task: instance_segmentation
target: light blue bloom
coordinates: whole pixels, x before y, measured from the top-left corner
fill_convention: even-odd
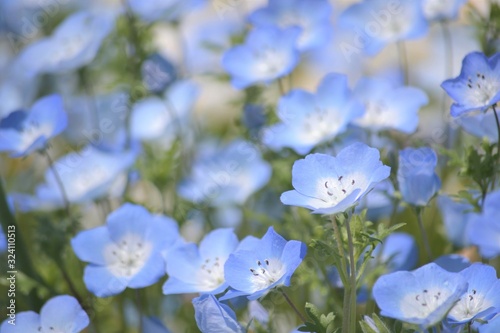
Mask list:
[[[464,4],[466,4],[467,0],[424,0],[422,1],[424,16],[430,21],[435,21],[454,20],[458,18],[459,11]]]
[[[386,0],[366,0],[349,6],[340,16],[339,21],[341,26],[354,31],[356,35],[355,40],[355,47],[364,49],[367,54],[372,56],[377,54],[387,45],[394,42],[422,37],[427,33],[428,28],[428,24],[423,14],[421,0],[394,1]]]
[[[483,113],[466,115],[455,119],[456,123],[458,123],[466,132],[479,138],[487,138],[488,141],[495,144],[498,140],[498,132],[495,117],[492,111],[487,113]]]
[[[329,40],[333,30],[330,20],[332,12],[332,6],[325,0],[290,0],[292,1],[270,0],[266,7],[260,8],[250,14],[249,21],[256,26],[277,26],[284,28],[295,26],[300,27],[302,31],[298,40],[298,48],[302,51],[306,51],[321,46]]]
[[[463,324],[478,319],[487,319],[486,316],[490,316],[500,311],[500,281],[497,277],[496,271],[493,267],[479,263],[475,263],[459,272],[465,279],[468,283],[468,289],[465,293],[448,313],[448,319],[453,323]]]
[[[238,323],[234,311],[226,305],[221,303],[212,295],[205,294],[193,299],[192,301],[195,311],[195,319],[198,327],[202,333],[241,333],[245,332],[244,328]]]
[[[440,179],[434,170],[437,164],[437,155],[431,148],[425,147],[420,148],[406,148],[400,151],[399,156],[399,166],[397,176],[400,191],[405,202],[417,206],[426,206],[429,201],[437,192],[441,186]]]
[[[437,201],[443,220],[448,239],[457,247],[464,247],[469,245],[469,237],[468,230],[471,225],[471,219],[474,214],[473,212],[474,208],[464,200],[460,201],[456,201],[447,196],[438,196]]]
[[[449,79],[443,82],[441,86],[455,102],[451,105],[451,115],[455,118],[474,111],[485,111],[500,100],[500,78],[498,74],[500,70],[500,52],[488,58],[482,53],[478,52],[471,52],[464,57],[462,64],[462,68],[459,76],[453,79]]]
[[[483,325],[479,326],[479,333],[496,333],[500,332],[500,315],[499,315],[494,318],[488,321],[488,323]]]
[[[23,157],[37,150],[42,150],[46,148],[49,140],[64,131],[67,125],[67,116],[64,110],[62,99],[59,95],[50,95],[37,100],[32,106],[29,112],[21,110],[12,112],[6,117],[0,120],[0,152],[4,151],[9,152],[11,157]]]
[[[411,272],[405,271],[400,271],[381,276],[376,282],[373,289],[373,295],[377,304],[381,310],[381,315],[417,325],[423,330],[436,324],[442,320],[453,306],[467,290],[467,281],[464,277],[457,273],[451,273],[446,271],[434,263],[430,263],[421,267],[416,270]]]
[[[394,187],[391,181],[387,179],[375,185],[372,191],[371,191],[365,196],[361,199],[359,204],[356,208],[356,212],[359,213],[366,208],[367,210],[366,216],[368,220],[373,221],[386,217],[390,215],[394,208]]]
[[[188,129],[188,125],[191,118],[191,112],[198,96],[199,92],[198,86],[192,82],[187,80],[174,82],[163,95],[161,98],[157,96],[147,97],[138,101],[133,107],[131,114],[131,137],[138,140],[158,142],[162,147],[169,148],[174,139]]]
[[[106,152],[95,148],[90,145],[78,152],[72,152],[56,160],[54,164],[62,183],[69,202],[78,204],[87,203],[102,197],[117,197],[121,196],[125,187],[127,176],[126,170],[133,164],[138,152],[134,150],[121,152]],[[64,203],[60,188],[52,169],[48,168],[45,173],[45,183],[37,185],[34,196],[16,193],[11,195],[15,205],[20,211],[49,210],[64,207]]]
[[[256,321],[260,323],[262,325],[267,325],[269,322],[270,317],[269,313],[262,305],[258,300],[253,300],[248,302],[248,316],[249,320],[252,320],[252,324]]]
[[[273,150],[279,150],[285,147],[291,147],[300,155],[306,154],[318,144],[331,140],[344,131],[349,123],[355,118],[361,115],[363,111],[362,105],[352,98],[352,94],[348,86],[347,77],[342,74],[330,74],[325,76],[319,85],[316,95],[302,90],[293,90],[279,100],[278,117],[282,121],[264,130],[263,142]]]
[[[222,60],[222,65],[225,70],[231,77],[231,82],[234,87],[238,89],[242,89],[257,83],[269,83],[276,79],[280,78],[291,73],[299,61],[299,52],[296,48],[297,39],[301,32],[301,28],[293,27],[282,30],[275,27],[260,27],[253,30],[248,34],[244,44],[233,47],[224,53]]]
[[[169,331],[158,318],[154,317],[148,317],[144,316],[142,322],[142,332],[147,333],[170,333],[170,329]]]
[[[105,37],[110,33],[114,26],[114,15],[110,13],[100,12],[99,14],[85,11],[81,11],[68,16],[56,29],[50,37],[44,38],[34,42],[22,50],[17,61],[17,65],[30,77],[44,73],[61,73],[75,70],[90,63],[95,57]]]
[[[222,228],[214,230],[206,235],[200,243],[199,247],[195,244],[191,243],[180,246],[172,250],[166,257],[167,264],[166,271],[169,277],[163,286],[163,293],[167,295],[172,294],[195,293],[202,293],[217,294],[226,290],[228,285],[224,277],[224,265],[229,256],[238,247],[239,241],[232,228]]]
[[[146,87],[150,92],[155,93],[161,93],[177,79],[177,71],[174,65],[169,61],[165,57],[158,53],[154,53],[147,58],[142,64],[141,71],[143,82]]]
[[[434,260],[434,264],[435,263],[444,269],[450,272],[459,272],[468,267],[472,264],[471,263],[468,258],[458,254],[448,254],[450,255],[445,255],[441,256]]]
[[[359,126],[375,132],[386,130],[396,130],[408,134],[414,133],[417,128],[419,120],[418,113],[421,107],[428,103],[428,96],[420,89],[408,86],[401,86],[386,78],[378,77],[372,77],[359,80],[354,90],[354,96],[365,105],[365,111],[363,116],[356,119],[354,123]]]
[[[224,273],[225,279],[230,288],[221,300],[228,299],[240,296],[245,296],[250,300],[255,300],[266,295],[271,289],[282,285],[289,286],[292,275],[302,261],[306,254],[307,248],[305,244],[295,240],[287,241],[270,227],[264,236],[259,240],[255,240],[231,254],[226,262],[224,269]]]
[[[382,244],[377,245],[372,253],[372,257],[377,259],[378,264],[385,264],[387,268],[387,272],[392,272],[404,270],[411,270],[416,266],[418,259],[418,248],[414,237],[409,234],[401,232],[394,232],[385,239]]]
[[[106,225],[81,232],[71,240],[71,244],[76,255],[80,260],[90,263],[86,266],[83,278],[87,289],[99,297],[105,297],[121,293],[127,287],[136,289],[149,286],[157,282],[165,273],[165,262],[163,255],[179,243],[179,237],[177,224],[173,219],[160,215],[152,215],[144,207],[127,203],[108,215]]]
[[[195,203],[205,203],[213,207],[222,208],[243,204],[252,194],[263,187],[269,180],[271,176],[271,166],[263,160],[259,151],[252,143],[237,139],[223,146],[216,145],[212,140],[199,145],[197,154],[189,173],[180,183],[178,187],[178,192],[181,197]]]
[[[471,219],[470,223],[472,227],[469,228],[469,236],[470,242],[478,247],[482,256],[486,258],[492,258],[500,255],[500,190],[496,190],[495,192],[492,192],[487,195],[485,200],[482,213],[474,215]]]
[[[181,16],[186,14],[205,3],[205,0],[149,0],[145,1],[141,0],[129,0],[128,2],[133,12],[137,14],[142,19],[147,22],[152,22],[160,20],[167,20],[171,21],[178,20]]]
[[[4,320],[0,328],[0,332],[5,333],[51,333],[55,332],[74,333],[80,332],[89,325],[89,318],[78,302],[74,297],[67,295],[61,295],[49,299],[42,307],[39,314],[32,311],[27,311],[16,313],[14,324],[9,323],[9,319]]]
[[[7,240],[6,236],[2,228],[0,228],[0,254],[5,252],[6,251],[8,247]]]
[[[341,150],[336,157],[323,154],[311,154],[302,159],[295,162],[292,171],[292,183],[294,190],[285,192],[280,196],[283,204],[309,208],[314,214],[334,214],[342,212],[357,204],[364,195],[374,188],[377,183],[389,177],[390,167],[383,165],[380,159],[379,151],[362,143],[354,143]]]

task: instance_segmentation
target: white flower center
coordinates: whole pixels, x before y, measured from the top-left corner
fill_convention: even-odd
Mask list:
[[[334,205],[338,204],[338,203],[350,194],[356,189],[360,188],[360,184],[359,178],[354,175],[345,176],[341,175],[336,178],[325,178],[321,180],[320,184],[319,199],[331,204]]]
[[[284,54],[271,46],[267,46],[269,47],[264,47],[260,50],[254,53],[254,55],[257,60],[255,66],[255,70],[261,77],[265,78],[278,75],[282,70],[286,60]]]
[[[469,89],[469,93],[466,97],[469,103],[473,105],[485,105],[489,104],[490,100],[500,91],[500,82],[491,78],[491,77],[486,74],[477,72],[476,76],[468,77],[467,84]]]
[[[19,147],[22,149],[26,149],[37,139],[42,136],[46,136],[46,137],[50,136],[52,129],[51,125],[45,124],[40,124],[35,121],[31,121],[25,124],[20,132],[20,139]]]
[[[401,301],[401,310],[404,316],[410,318],[414,318],[423,319],[427,318],[430,314],[440,306],[449,298],[450,292],[448,289],[440,289],[437,287],[427,289],[423,289],[420,293],[411,293],[404,297]]]
[[[365,105],[365,114],[354,122],[363,127],[377,128],[390,127],[394,123],[396,115],[389,109],[387,107],[383,101],[368,101]]]
[[[478,294],[476,290],[472,289],[473,290],[469,290],[468,294],[464,295],[450,311],[449,315],[458,320],[466,320],[472,318],[479,313],[489,308],[494,305],[490,301],[485,299],[483,294]]]
[[[253,268],[249,268],[250,273],[251,271],[250,281],[253,286],[252,292],[254,292],[265,289],[277,281],[282,278],[286,271],[285,265],[278,259],[273,258],[271,259],[266,259],[263,261],[257,260],[256,264]]]
[[[206,258],[203,263],[200,267],[198,271],[198,281],[205,287],[207,291],[213,290],[219,286],[224,282],[224,266],[225,260],[221,260],[218,256],[214,258]]]
[[[311,142],[316,143],[328,138],[332,134],[336,133],[340,125],[339,119],[333,116],[333,112],[330,111],[332,110],[316,107],[314,111],[309,113],[305,115],[304,119],[297,124],[302,128],[302,132],[307,135]]]
[[[149,258],[153,248],[152,244],[144,240],[141,236],[134,234],[127,234],[118,242],[109,244],[104,251],[104,257],[112,274],[119,277],[132,277],[140,271],[146,263]]]

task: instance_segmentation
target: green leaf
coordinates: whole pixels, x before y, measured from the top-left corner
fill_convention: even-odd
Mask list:
[[[305,307],[305,311],[307,315],[312,321],[306,323],[298,329],[301,332],[329,333],[336,333],[336,329],[334,325],[335,315],[331,312],[325,315],[320,313],[318,309],[314,304],[310,303],[306,303]]]

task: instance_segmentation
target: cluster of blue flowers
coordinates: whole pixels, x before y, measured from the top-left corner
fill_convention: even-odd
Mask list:
[[[76,0],[40,5],[0,0],[0,45],[9,44],[13,50],[0,51],[0,182],[0,259],[6,261],[15,282],[10,282],[7,319],[0,324],[0,333],[57,333],[97,332],[138,330],[147,333],[192,332],[290,332],[397,333],[401,332],[500,333],[500,109],[500,28],[492,22],[500,19],[500,4],[489,4],[486,11],[465,0],[367,0],[353,1],[303,0],[270,0],[253,3],[219,0],[132,0],[98,5]],[[436,59],[435,49],[444,47],[447,66],[420,70],[421,58]],[[458,51],[462,63],[459,75],[454,77],[452,48],[462,41],[474,44]],[[456,36],[455,44],[449,35],[464,24],[477,37]],[[481,19],[465,17],[468,11]]]

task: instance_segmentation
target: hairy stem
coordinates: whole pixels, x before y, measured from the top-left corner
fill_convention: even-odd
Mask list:
[[[430,244],[427,233],[426,232],[424,226],[422,217],[423,213],[423,208],[419,207],[415,208],[418,224],[423,241],[425,250],[428,258],[429,262],[433,260]]]
[[[304,323],[307,321],[305,317],[298,309],[285,292],[284,290],[280,289],[281,294],[282,294],[287,302],[293,310],[302,321]]]
[[[57,184],[60,190],[64,205],[68,217],[70,217],[70,204],[64,185],[60,176],[56,168],[53,160],[50,155],[47,148],[46,150],[45,148],[44,153],[48,161],[49,167],[51,169]]]
[[[352,235],[350,227],[349,219],[348,217],[345,224],[347,233],[349,254],[350,272],[350,278],[349,289],[350,293],[349,298],[349,316],[350,320],[349,327],[349,333],[351,332],[356,333],[356,294],[357,286],[356,288],[357,283],[356,278],[356,266],[354,254],[354,247]]]

